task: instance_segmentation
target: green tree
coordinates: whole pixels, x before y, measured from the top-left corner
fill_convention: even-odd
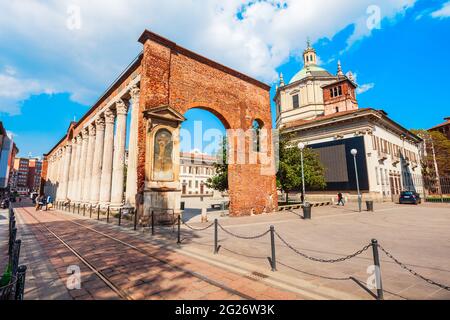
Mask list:
[[[302,190],[301,161],[301,153],[297,146],[292,141],[292,135],[282,134],[279,145],[279,169],[277,173],[277,186],[286,193],[286,201],[289,202],[288,195],[290,191],[298,190]],[[321,190],[325,188],[326,184],[324,175],[325,170],[319,160],[318,154],[310,148],[303,149],[304,161],[305,188],[309,190]]]
[[[410,130],[414,133],[420,137],[424,140],[424,148],[426,152],[426,156],[421,159],[422,169],[422,173],[425,178],[432,178],[436,176],[434,164],[433,149],[435,155],[436,161],[440,175],[450,175],[450,141],[441,132],[435,131],[430,132],[422,129],[417,130]]]
[[[207,179],[206,184],[207,187],[216,190],[223,192],[228,190],[228,175],[227,152],[227,147],[226,136],[224,138],[219,151],[217,155],[219,161],[213,164],[215,171],[215,175],[212,177]]]

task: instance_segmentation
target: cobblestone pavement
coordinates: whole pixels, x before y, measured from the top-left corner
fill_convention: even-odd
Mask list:
[[[380,245],[409,267],[426,277],[446,285],[450,285],[450,204],[425,204],[417,206],[386,203],[375,205],[375,213],[358,212],[354,203],[344,207],[322,207],[312,208],[312,220],[301,220],[301,212],[297,211],[238,218],[227,218],[218,220],[225,229],[238,235],[250,236],[262,233],[272,225],[283,238],[296,249],[310,256],[325,259],[341,258],[358,250],[370,243],[373,238],[377,239]],[[362,299],[373,298],[353,280],[351,276],[365,285],[370,278],[370,267],[374,262],[371,248],[355,258],[337,263],[322,263],[309,260],[297,254],[276,238],[277,274],[284,275],[293,286],[298,282],[305,281],[314,286],[317,291],[331,289],[352,294]],[[450,299],[450,292],[428,283],[414,276],[402,268],[380,251],[382,280],[386,299]],[[232,263],[247,264],[267,270],[271,270],[267,258],[270,254],[270,235],[252,240],[239,239],[219,229],[220,259]],[[213,249],[213,228],[196,233],[183,227],[185,239],[183,249],[187,251],[210,253]],[[206,227],[206,223],[194,223],[190,225],[197,228]]]
[[[46,264],[49,271],[48,275],[58,278],[53,281],[65,284],[74,277],[67,272],[69,267],[80,267],[81,289],[66,290],[71,299],[118,299],[122,298],[137,299],[212,299],[216,300],[235,299],[301,299],[306,297],[233,272],[227,271],[198,259],[183,255],[165,247],[157,246],[143,240],[139,237],[130,233],[93,220],[88,220],[76,215],[57,212],[36,211],[30,207],[15,209],[19,219],[33,234],[40,246],[33,254],[41,259],[40,264]],[[68,248],[56,238],[54,234],[64,241],[76,252],[114,285],[115,291],[103,281]],[[32,270],[37,266],[30,261],[30,272],[36,277],[40,276]],[[46,299],[44,290],[38,298]],[[32,216],[33,215],[43,223],[38,223]],[[32,291],[36,288],[30,288],[28,283],[27,290]],[[97,233],[92,230],[100,231],[104,234]],[[44,225],[54,233],[52,234]]]

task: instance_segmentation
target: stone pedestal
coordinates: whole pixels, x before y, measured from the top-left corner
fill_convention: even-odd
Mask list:
[[[183,116],[168,106],[161,106],[149,110],[144,113],[147,125],[146,148],[145,182],[143,207],[144,215],[151,215],[152,209],[159,214],[157,222],[164,223],[172,222],[180,213],[181,191],[179,180],[180,161],[179,134],[180,123],[186,119]]]
[[[174,218],[176,219],[180,213],[181,191],[176,189],[155,189],[151,190],[144,190],[144,210],[143,214],[147,216],[151,216],[151,211],[154,210],[158,215],[157,221],[162,224],[167,224],[172,223]]]

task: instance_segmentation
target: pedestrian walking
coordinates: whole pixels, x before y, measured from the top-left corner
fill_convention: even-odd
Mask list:
[[[340,191],[337,196],[338,196],[338,206],[342,204],[342,206],[345,206],[345,204],[342,193]]]

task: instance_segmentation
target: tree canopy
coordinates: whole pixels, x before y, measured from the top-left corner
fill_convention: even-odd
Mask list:
[[[223,192],[228,190],[228,175],[227,152],[227,147],[226,138],[224,138],[217,156],[218,160],[213,166],[215,170],[215,175],[212,177],[207,179],[206,183],[205,183],[207,187],[216,190]]]
[[[287,193],[294,190],[302,190],[301,162],[301,152],[297,146],[291,142],[291,135],[282,135],[279,146],[279,169],[277,173],[277,186]],[[326,172],[319,160],[318,154],[310,148],[306,148],[303,150],[304,164],[305,188],[309,190],[320,190],[324,189],[326,185],[324,173]]]

